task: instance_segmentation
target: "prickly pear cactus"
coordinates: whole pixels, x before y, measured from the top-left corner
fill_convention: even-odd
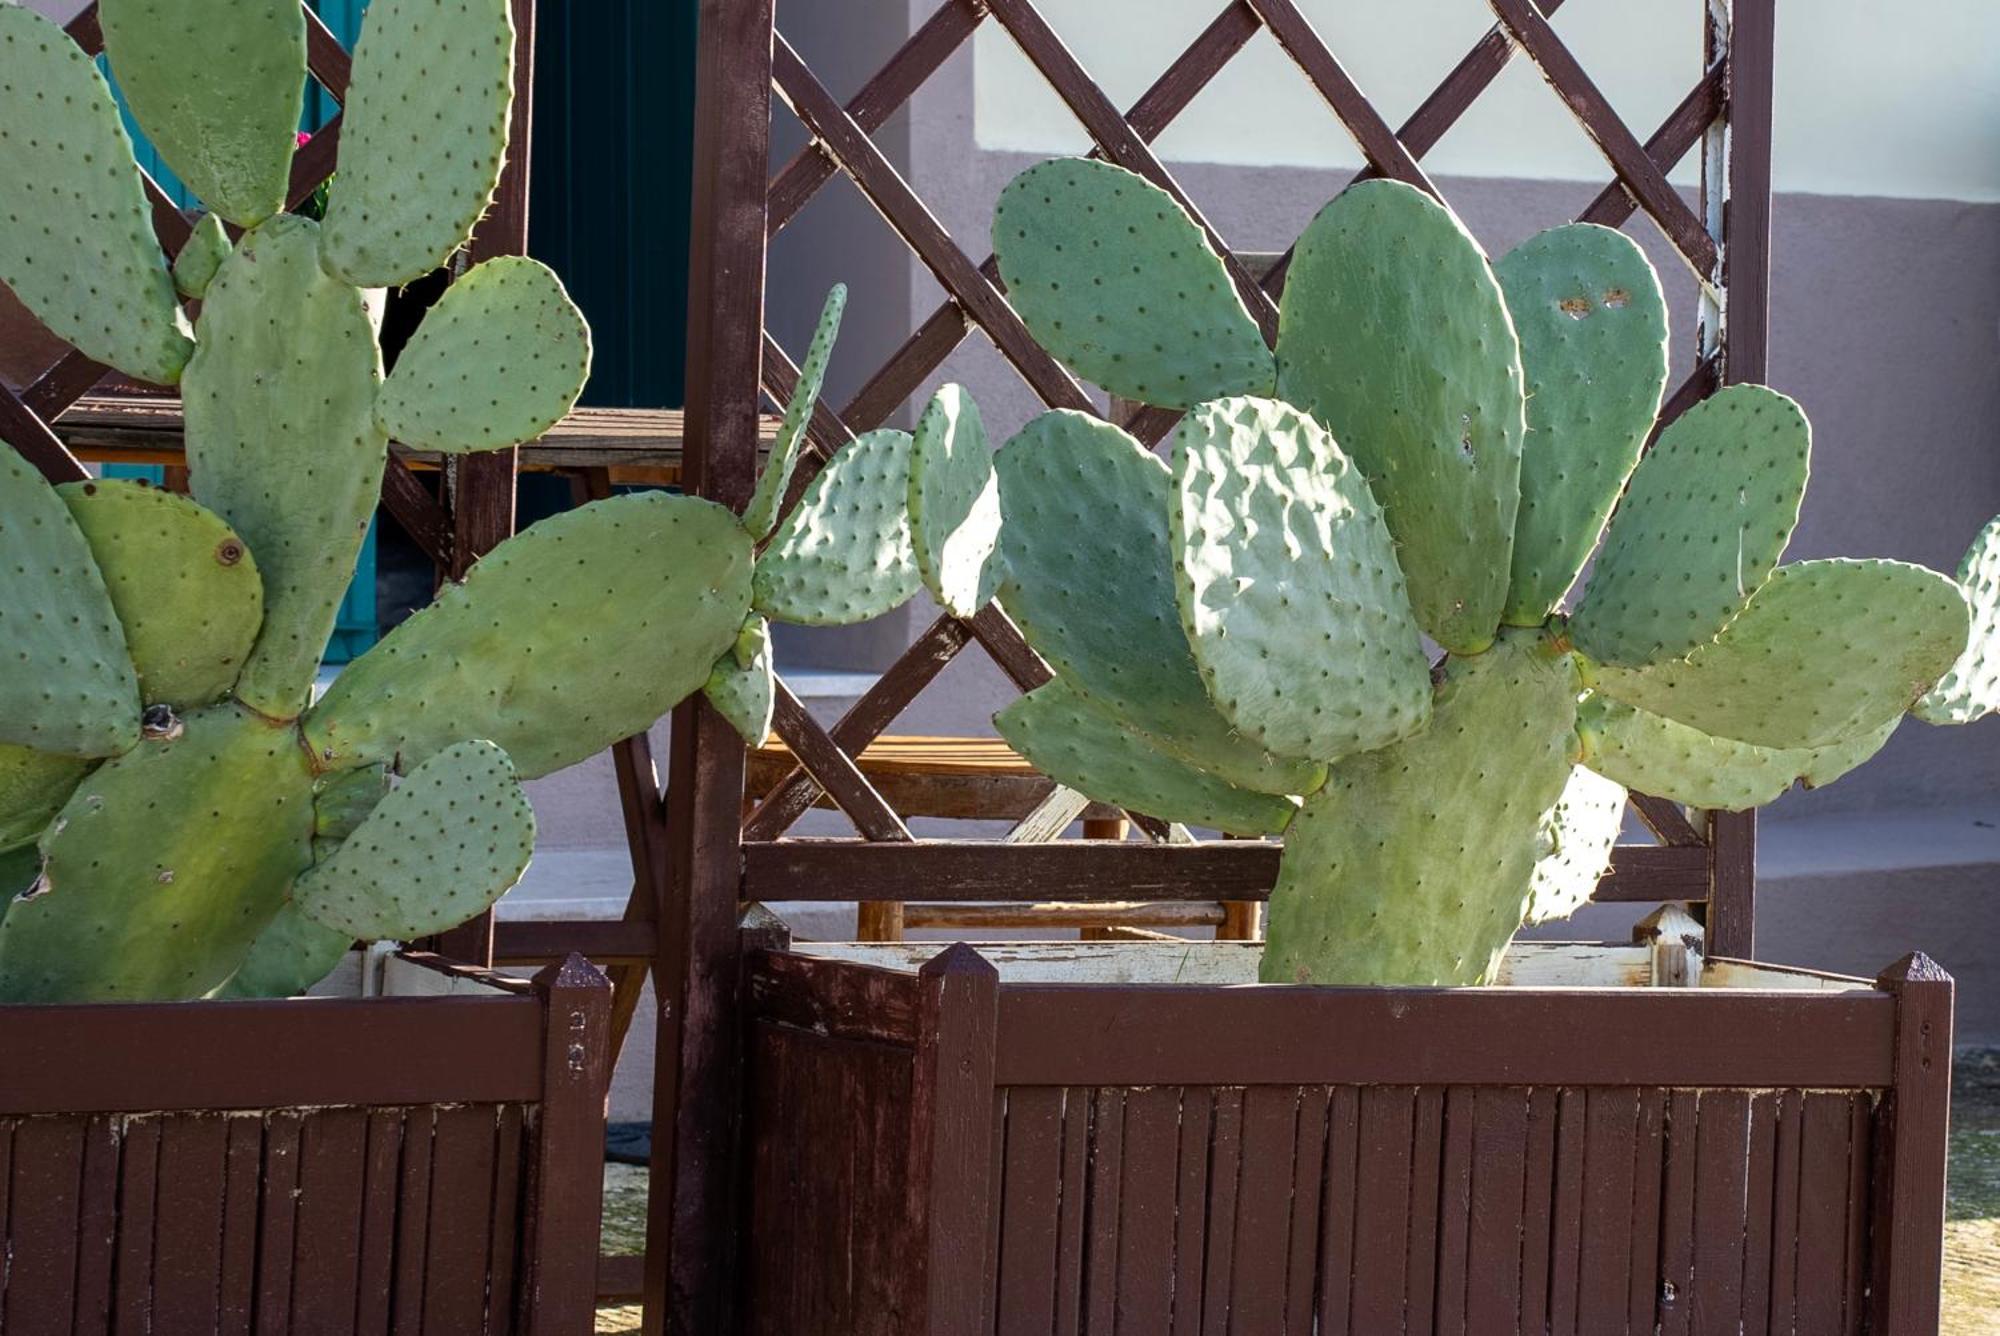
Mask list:
[[[1956,581],[1894,561],[1780,563],[1807,479],[1810,429],[1795,403],[1759,386],[1731,387],[1663,428],[1656,421],[1668,362],[1660,283],[1633,243],[1601,227],[1557,227],[1491,265],[1454,217],[1425,195],[1393,182],[1367,182],[1330,203],[1301,238],[1282,298],[1275,401],[1239,398],[1214,383],[1177,432],[1167,468],[1110,425],[1061,411],[1035,420],[999,453],[1003,605],[1058,676],[995,718],[1014,746],[1052,777],[1099,800],[1226,830],[1275,830],[1296,797],[1269,925],[1265,979],[1349,983],[1488,981],[1518,926],[1572,912],[1594,889],[1621,825],[1627,786],[1702,807],[1741,808],[1837,778],[1880,749],[1910,707],[1930,722],[1966,722],[2000,706],[2000,520],[1980,537]],[[1189,406],[1165,368],[1201,366],[1219,311],[1212,288],[1135,281],[1135,262],[1178,276],[1221,272],[1193,223],[1111,168],[1075,162],[1032,169],[1011,186],[995,238],[1013,301],[1051,351],[1088,379],[1164,407]],[[1604,545],[1574,618],[1560,608],[1602,535]],[[1450,653],[1426,676],[1416,628]],[[1272,755],[1327,763],[1301,774],[1272,765]],[[1087,213],[1073,230],[1057,226],[1062,205]],[[1180,616],[1171,619],[1160,589],[1172,582]]]
[[[36,224],[0,228],[0,275],[49,326],[133,377],[182,385],[194,499],[106,481],[52,487],[8,447],[0,453],[0,1001],[173,999],[296,992],[324,974],[355,939],[432,934],[481,910],[517,880],[532,850],[533,821],[518,781],[575,762],[647,726],[729,662],[740,671],[746,732],[769,723],[770,638],[752,608],[754,535],[720,505],[661,492],[614,496],[544,522],[501,545],[360,659],[308,710],[312,683],[376,501],[390,437],[447,453],[510,446],[540,434],[572,406],[589,368],[589,331],[552,273],[523,257],[474,265],[430,312],[386,382],[377,338],[383,285],[424,274],[464,242],[500,171],[510,99],[512,33],[506,0],[374,0],[358,52],[328,224],[281,213],[304,67],[300,12],[292,0],[112,0],[104,21],[137,118],[211,207],[179,269],[183,290],[203,300],[192,351],[105,80],[60,29],[19,7],[0,3],[0,165]],[[817,591],[794,589],[785,611],[825,622],[886,609],[916,587],[907,516],[912,473],[906,448],[851,489],[832,468],[793,527],[813,536],[809,554],[779,541],[772,563],[817,561]],[[830,322],[789,413],[796,431],[810,410],[832,337]],[[241,41],[227,62],[186,27],[194,18]],[[790,463],[766,483],[781,499]],[[245,227],[232,246],[220,218]]]

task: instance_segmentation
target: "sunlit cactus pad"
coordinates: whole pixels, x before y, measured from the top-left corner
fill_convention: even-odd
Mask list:
[[[865,433],[841,448],[813,480],[798,503],[775,530],[755,569],[755,606],[770,617],[805,625],[845,625],[879,616],[906,602],[922,584],[911,543],[909,503],[912,436],[892,428]]]
[[[1000,581],[999,540],[1002,518],[992,455],[977,406],[959,385],[941,387],[920,417],[913,440],[908,508],[914,555],[925,585],[941,605],[959,616],[973,616],[991,600]]]
[[[1965,555],[1956,576],[1972,607],[1972,626],[1966,647],[1946,675],[1919,701],[1914,712],[1925,721],[1937,724],[1966,724],[2000,710],[2000,518],[1986,525]]]

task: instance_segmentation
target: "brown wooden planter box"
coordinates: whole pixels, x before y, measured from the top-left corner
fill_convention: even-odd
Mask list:
[[[7,1263],[0,1270],[0,1331],[30,1336],[82,1333],[487,1333],[563,1336],[590,1330],[599,1213],[609,988],[601,974],[577,956],[525,982],[410,959],[390,963],[390,989],[448,994],[207,1003],[0,1007],[0,1213]]]
[[[1952,982],[1922,956],[1895,965],[1875,982],[1726,961],[1695,962],[1700,987],[1533,987],[1534,981],[1646,979],[1650,947],[1517,947],[1513,985],[1486,989],[1349,989],[1046,980],[1079,976],[1050,957],[1085,956],[1084,978],[1255,978],[1248,944],[1003,946],[975,949],[920,944],[807,946],[750,957],[748,1330],[759,1333],[1432,1333],[1924,1333],[1936,1329]]]

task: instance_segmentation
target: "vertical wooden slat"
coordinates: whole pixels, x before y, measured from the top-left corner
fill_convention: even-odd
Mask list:
[[[1742,1336],[1763,1336],[1769,1330],[1770,1278],[1772,1261],[1778,1091],[1760,1091],[1751,1095],[1748,1137],[1742,1295],[1740,1306]]]
[[[1524,1221],[1524,1187],[1528,1134],[1528,1090],[1520,1087],[1483,1087],[1474,1092],[1471,1180],[1468,1213],[1466,1279],[1458,1329],[1473,1333],[1507,1329],[1519,1318]]]
[[[999,1218],[1001,1230],[999,1268],[995,1287],[1002,1304],[996,1320],[996,1336],[1046,1336],[1054,1324],[1063,1141],[1063,1091],[1050,1087],[1025,1087],[1008,1091],[1006,1107],[1005,1158],[1001,1182]]]
[[[477,1333],[481,1327],[485,1304],[484,1262],[488,1251],[497,1113],[492,1104],[439,1108],[433,1147],[432,1180],[422,1317],[425,1332]]]
[[[1876,1148],[1873,1138],[1873,1104],[1868,1092],[1859,1092],[1846,1096],[1849,1114],[1848,1178],[1845,1262],[1844,1331],[1860,1333],[1868,1319],[1867,1291],[1870,1281],[1872,1210],[1872,1179],[1876,1169]]]
[[[1186,1087],[1182,1093],[1177,1155],[1176,1220],[1173,1247],[1174,1283],[1171,1336],[1199,1336],[1203,1312],[1203,1262],[1206,1248],[1210,1142],[1216,1092],[1206,1087]]]
[[[13,1137],[18,1124],[16,1120],[0,1118],[0,1252],[11,1249],[12,1225],[10,1210],[12,1179],[11,1166]],[[0,1324],[6,1321],[8,1302],[8,1289],[6,1272],[0,1269]]]
[[[1605,1334],[1623,1330],[1629,1307],[1631,1269],[1634,1265],[1634,1179],[1639,1092],[1629,1087],[1597,1087],[1589,1090],[1585,1102],[1579,1284],[1576,1318],[1580,1331]]]
[[[1230,1287],[1231,1298],[1229,1331],[1247,1336],[1264,1336],[1282,1331],[1285,1305],[1285,1271],[1289,1254],[1290,1203],[1298,1127],[1298,1088],[1290,1086],[1251,1086],[1243,1095],[1241,1178],[1237,1193]]]
[[[1747,1168],[1750,1095],[1734,1090],[1704,1091],[1700,1104],[1699,1144],[1696,1155],[1695,1220],[1695,1262],[1692,1323],[1696,1332],[1736,1330],[1741,1309],[1743,1270],[1743,1244],[1747,1210]]]
[[[294,1325],[338,1331],[350,1329],[356,1301],[361,1243],[363,1181],[366,1158],[367,1112],[357,1108],[314,1110],[305,1120],[299,1154],[298,1217],[293,1274]],[[345,1320],[333,1320],[336,1313],[345,1313]]]
[[[1178,1152],[1181,1090],[1170,1086],[1134,1091],[1125,1101],[1124,1154],[1120,1214],[1117,1224],[1117,1319],[1120,1330],[1166,1333],[1170,1326],[1173,1291],[1175,1210],[1179,1171]]]
[[[1084,1243],[1083,1331],[1090,1333],[1112,1330],[1116,1313],[1117,1236],[1123,1181],[1124,1108],[1128,1092],[1119,1087],[1099,1087],[1091,1093],[1092,1111],[1087,1206],[1088,1223]]]
[[[1550,1331],[1558,1336],[1579,1332],[1577,1306],[1580,1290],[1583,1243],[1582,1237],[1588,1114],[1586,1090],[1564,1087],[1557,1100],[1548,1311]]]
[[[86,1129],[78,1233],[78,1251],[73,1336],[101,1336],[109,1330],[114,1298],[115,1251],[118,1228],[118,1199],[121,1119],[115,1115],[91,1116]],[[4,1210],[0,1210],[0,1233],[4,1233]],[[0,1317],[0,1329],[4,1329],[4,1317]]]
[[[1439,1336],[1461,1336],[1466,1330],[1466,1305],[1469,1288],[1474,1139],[1477,1126],[1477,1089],[1457,1084],[1446,1091],[1443,1163],[1439,1184],[1438,1255],[1434,1324]]]
[[[1635,1144],[1632,1212],[1632,1244],[1629,1291],[1627,1297],[1627,1329],[1636,1334],[1653,1332],[1661,1287],[1660,1254],[1661,1207],[1665,1169],[1665,1123],[1667,1092],[1650,1088],[1639,1091]]]
[[[159,1152],[157,1225],[154,1249],[154,1323],[162,1331],[206,1332],[214,1326],[220,1283],[228,1131],[223,1116],[215,1114],[178,1113],[163,1119]]]
[[[1796,1258],[1796,1328],[1800,1333],[1844,1331],[1845,1283],[1845,1237],[1848,1215],[1850,1138],[1850,1105],[1847,1095],[1812,1091],[1803,1096]]]
[[[604,974],[580,956],[574,954],[539,971],[533,986],[544,1008],[543,1075],[528,1206],[531,1233],[525,1242],[521,1328],[531,1336],[587,1323],[594,1304],[597,1239],[601,1230],[605,1092],[610,1078],[610,985]],[[496,1129],[503,1146],[511,1125],[503,1114]]]
[[[1661,1336],[1680,1336],[1691,1331],[1696,1241],[1696,1189],[1701,1097],[1693,1090],[1676,1090],[1668,1104],[1666,1166],[1663,1180],[1659,1253],[1661,1269],[1659,1328]]]
[[[114,1282],[114,1330],[121,1335],[150,1330],[154,1308],[154,1243],[160,1144],[163,1135],[160,1116],[126,1119],[122,1140]]]
[[[1240,1179],[1243,1171],[1243,1135],[1245,1092],[1240,1089],[1220,1089],[1216,1091],[1211,1140],[1206,1241],[1202,1286],[1202,1332],[1226,1332],[1234,1298],[1232,1285]]]
[[[989,1178],[990,1208],[988,1213],[984,1281],[985,1292],[980,1328],[983,1333],[996,1333],[999,1320],[999,1294],[997,1287],[1000,1271],[1001,1241],[1004,1218],[1004,1189],[1006,1170],[1006,1123],[1007,1089],[995,1086],[993,1102]],[[1052,1267],[1043,1277],[1053,1276]]]
[[[1545,1327],[1549,1310],[1550,1257],[1553,1241],[1553,1210],[1559,1114],[1559,1089],[1552,1087],[1536,1087],[1529,1090],[1527,1109],[1527,1141],[1524,1162],[1520,1270],[1520,1321],[1523,1331],[1541,1332]]]
[[[1353,1086],[1335,1086],[1330,1097],[1321,1213],[1320,1276],[1317,1310],[1318,1330],[1328,1336],[1342,1336],[1351,1331],[1352,1280],[1357,1222],[1360,1128],[1359,1091]]]
[[[1056,1301],[1055,1336],[1078,1336],[1081,1330],[1091,1149],[1092,1091],[1082,1088],[1069,1088],[1063,1092],[1060,1203],[1055,1291]]]
[[[1804,1093],[1799,1091],[1778,1092],[1774,1154],[1774,1182],[1772,1227],[1773,1245],[1770,1268],[1768,1315],[1769,1329],[1778,1333],[1793,1333],[1797,1298],[1800,1168]]]
[[[489,1235],[487,1312],[484,1330],[492,1336],[509,1336],[515,1330],[517,1261],[522,1241],[519,1232],[525,1198],[523,1187],[525,1140],[522,1106],[507,1103],[498,1110],[492,1219]],[[596,1248],[593,1244],[587,1253],[593,1265],[587,1296],[594,1301]],[[583,1235],[587,1239],[595,1239],[595,1231]],[[595,1185],[601,1194],[601,1177]]]
[[[1284,1331],[1304,1334],[1312,1330],[1320,1236],[1322,1183],[1324,1178],[1330,1092],[1326,1086],[1312,1086],[1299,1091],[1294,1140],[1293,1171],[1290,1195],[1289,1242],[1285,1284]]]
[[[10,1330],[59,1333],[68,1329],[72,1317],[86,1122],[81,1116],[24,1118],[14,1132],[6,1314]]]
[[[1939,1322],[1939,1294],[1953,1023],[1953,980],[1928,957],[1912,953],[1878,976],[1877,985],[1897,996],[1897,1017],[1893,1088],[1883,1097],[1873,1149],[1873,1264],[1870,1291],[1873,1330],[1930,1332]]]
[[[938,1336],[974,1336],[982,1307],[983,1253],[971,1243],[982,1235],[992,1200],[989,1144],[998,1002],[998,972],[975,949],[960,943],[931,958],[918,972],[919,999],[909,1132],[912,1160],[907,1170],[907,1218],[923,1221],[922,1294],[910,1296],[926,1330]]]
[[[422,1332],[432,1189],[432,1175],[438,1111],[428,1106],[409,1110],[405,1120],[402,1155],[398,1173],[395,1279],[392,1300],[392,1330],[400,1336]]]
[[[1409,1198],[1405,1321],[1412,1330],[1427,1331],[1433,1328],[1438,1235],[1439,1184],[1442,1166],[1444,1119],[1444,1087],[1427,1085],[1417,1088],[1411,1150],[1411,1181]]]
[[[1357,1334],[1402,1329],[1405,1309],[1410,1211],[1411,1149],[1416,1108],[1416,1089],[1408,1086],[1369,1086],[1361,1089],[1357,1188],[1354,1207],[1356,1223],[1351,1300],[1352,1325]]]
[[[389,1329],[390,1302],[394,1278],[397,1202],[404,1110],[397,1108],[376,1108],[367,1113],[361,1197],[355,1330],[363,1336],[385,1336]]]
[[[231,1114],[227,1119],[227,1143],[223,1197],[223,1244],[218,1292],[217,1336],[249,1336],[255,1312],[259,1224],[259,1198],[264,1150],[264,1129],[262,1117],[256,1114]]]

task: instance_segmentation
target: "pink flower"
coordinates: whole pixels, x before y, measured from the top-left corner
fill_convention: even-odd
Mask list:
[[[303,146],[311,140],[312,136],[311,132],[299,131],[296,135],[295,147]]]

